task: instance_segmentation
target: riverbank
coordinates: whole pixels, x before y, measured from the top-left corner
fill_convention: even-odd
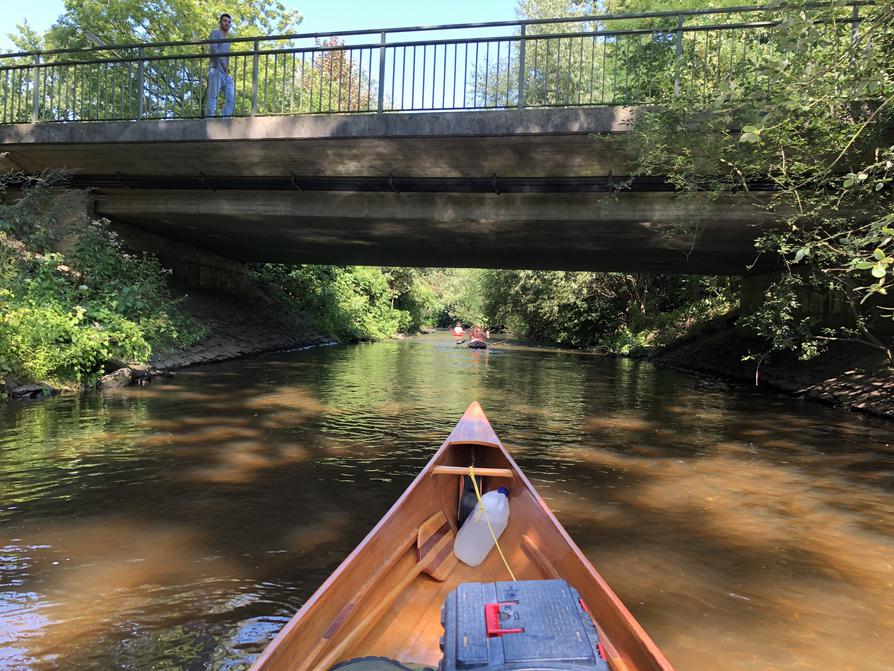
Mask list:
[[[756,337],[735,326],[731,318],[724,318],[695,335],[684,337],[647,358],[654,364],[742,383],[763,385],[800,398],[806,398],[845,409],[894,420],[894,371],[878,350],[853,342],[835,343],[823,354],[809,361],[802,361],[789,354],[775,353],[758,362],[741,360],[744,353],[761,351],[761,343]]]
[[[262,300],[208,291],[191,291],[180,306],[206,329],[207,333],[200,341],[183,350],[155,352],[148,363],[157,371],[169,371],[194,365],[219,362],[263,353],[337,344],[336,340],[319,333],[297,313],[291,313]]]
[[[157,351],[145,362],[120,362],[117,369],[105,368],[109,372],[99,380],[98,386],[102,389],[131,386],[148,383],[154,376],[195,365],[220,362],[259,354],[337,344],[336,339],[320,334],[300,314],[283,309],[260,294],[250,297],[210,291],[195,290],[183,296],[179,308],[204,328],[205,336],[187,348]],[[21,384],[10,378],[6,383],[6,394],[13,399],[38,399],[56,395],[62,391],[43,381]]]

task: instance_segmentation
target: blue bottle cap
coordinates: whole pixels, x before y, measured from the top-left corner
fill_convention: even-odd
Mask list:
[[[507,497],[507,499],[510,495],[510,494],[509,490],[505,487],[500,486],[497,491],[501,493]]]

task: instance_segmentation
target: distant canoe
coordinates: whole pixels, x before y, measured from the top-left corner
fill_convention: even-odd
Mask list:
[[[481,339],[475,338],[471,338],[469,341],[467,346],[470,348],[481,349],[487,349],[487,343]]]
[[[473,568],[458,561],[451,549],[457,529],[457,512],[463,478],[472,462],[486,492],[504,486],[510,490],[510,518],[499,543],[518,580],[565,579],[579,592],[597,626],[607,660],[612,671],[673,671],[672,666],[568,535],[498,439],[478,403],[474,401],[426,467],[371,532],[297,612],[252,666],[252,671],[325,671],[342,661],[365,657],[385,657],[405,663],[435,667],[440,659],[439,639],[443,634],[439,613],[446,596],[462,583],[509,580],[498,552],[492,550],[482,564]]]

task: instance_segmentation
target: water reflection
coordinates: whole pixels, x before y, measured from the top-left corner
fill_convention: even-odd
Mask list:
[[[637,362],[497,342],[485,352],[455,347],[448,336],[431,336],[402,342],[307,351],[186,371],[147,387],[109,394],[89,394],[0,407],[0,668],[245,668],[267,641],[357,543],[417,473],[471,400],[481,400],[497,431],[582,548],[679,669],[889,668],[887,634],[894,625],[894,518],[892,426],[748,389],[731,390]]]

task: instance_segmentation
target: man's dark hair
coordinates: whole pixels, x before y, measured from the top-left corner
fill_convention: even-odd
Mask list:
[[[232,20],[232,16],[228,13],[222,13],[219,18],[219,21],[223,19],[224,17],[229,18]]]

